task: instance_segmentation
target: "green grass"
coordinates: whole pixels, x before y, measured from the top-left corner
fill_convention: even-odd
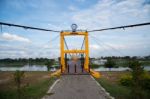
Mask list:
[[[144,66],[150,66],[150,61],[146,60],[147,61],[140,61],[140,63]]]
[[[103,87],[105,88],[107,92],[109,92],[111,96],[115,97],[115,99],[132,99],[131,96],[132,98],[131,87],[129,87],[123,86],[118,83],[113,83],[105,78],[99,78],[101,79],[96,79],[102,86]],[[143,96],[143,98],[141,99],[150,99],[150,93],[149,95],[150,91],[148,90],[142,90]]]
[[[28,62],[12,62],[8,63],[0,63],[1,68],[2,66],[9,67],[21,67],[28,64],[26,63]],[[34,62],[30,63],[30,65],[45,65],[45,63],[43,62]]]
[[[24,88],[22,92],[21,99],[41,99],[46,93],[48,89],[56,79],[57,78],[52,78],[42,81],[39,82],[33,85],[29,85]],[[17,90],[15,89],[8,89],[6,90],[0,90],[0,99],[18,99],[17,94]]]
[[[108,81],[104,78],[97,79],[97,81],[105,88],[107,92],[109,92],[111,96],[115,97],[115,99],[129,99],[130,95],[130,89],[126,87],[116,84],[112,83]]]
[[[0,63],[0,66],[11,67],[21,67],[27,64],[23,62],[11,62],[9,63]]]

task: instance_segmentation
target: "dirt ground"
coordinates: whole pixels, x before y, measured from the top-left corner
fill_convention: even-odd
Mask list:
[[[128,71],[118,71],[116,72],[113,71],[109,72],[100,72],[103,78],[105,78],[111,82],[113,83],[117,83],[122,76],[125,75],[130,74],[130,72]]]
[[[32,84],[37,83],[42,80],[50,78],[50,72],[25,72],[25,75],[23,80],[23,84]],[[4,90],[9,88],[13,88],[14,86],[13,85],[15,84],[13,76],[14,74],[14,72],[4,72],[0,71],[0,90]]]
[[[24,81],[26,84],[27,82],[34,83],[40,80],[49,78],[50,76],[50,72],[25,72],[25,76]],[[126,74],[130,74],[129,73],[128,71],[120,72],[115,72],[111,71],[113,72],[100,72],[102,76],[103,77],[109,79],[110,81],[114,81],[112,82],[119,80],[117,79],[124,75]],[[1,84],[11,82],[13,81],[13,78],[14,72],[6,72],[8,71],[4,72],[0,71],[0,87],[1,85]]]
[[[23,83],[26,84],[33,84],[39,82],[41,80],[48,79],[50,76],[50,72],[25,72],[25,75]],[[0,89],[5,89],[6,86],[8,90],[8,87],[12,88],[12,85],[16,84],[14,83],[14,79],[13,78],[14,72],[6,72],[8,71],[4,72],[0,71]],[[102,76],[103,77],[109,80],[113,83],[116,83],[121,76],[127,74],[128,74],[130,73],[126,71],[124,72],[100,72]]]

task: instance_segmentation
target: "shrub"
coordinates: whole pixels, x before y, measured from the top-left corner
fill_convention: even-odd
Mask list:
[[[150,90],[150,74],[149,76],[148,72],[145,71],[140,80],[141,83],[142,81],[141,85],[142,89],[145,89]],[[132,86],[133,85],[132,76],[133,75],[124,75],[120,78],[119,82],[121,85],[126,86]]]
[[[150,90],[150,77],[149,73],[145,71],[143,75],[142,76],[142,80],[141,78],[142,84],[142,88],[145,89],[146,89]]]
[[[18,99],[21,99],[21,95],[23,90],[22,90],[21,86],[25,73],[24,75],[24,71],[21,71],[17,70],[14,74],[14,79],[17,89]]]
[[[94,68],[92,69],[98,68],[101,66],[97,64],[91,64],[91,67],[89,68]]]
[[[124,75],[124,77],[123,75],[119,81],[121,85],[126,86],[131,86],[133,84],[132,80],[132,76],[130,75]]]

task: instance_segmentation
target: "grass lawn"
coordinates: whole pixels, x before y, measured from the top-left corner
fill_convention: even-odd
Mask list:
[[[101,72],[102,76],[100,79],[96,79],[106,90],[106,91],[110,93],[111,96],[115,97],[115,99],[133,99],[131,98],[130,98],[132,94],[131,93],[131,89],[130,87],[126,87],[119,84],[119,80],[122,75],[129,74],[129,72]],[[148,91],[144,90],[143,89],[144,95],[143,99],[150,99],[150,96]]]
[[[48,89],[51,85],[51,84],[57,79],[49,76],[50,72],[25,72],[25,77],[23,81],[22,86],[25,86],[23,87],[22,88],[21,99],[41,99],[46,93]],[[0,99],[15,99],[19,98],[17,96],[17,90],[15,84],[13,80],[13,72],[0,72],[1,76],[0,77]]]
[[[129,96],[130,90],[127,88],[126,87],[115,84],[113,84],[109,82],[104,78],[100,78],[102,79],[98,79],[99,83],[111,94],[111,96],[115,97],[115,99],[129,99]]]

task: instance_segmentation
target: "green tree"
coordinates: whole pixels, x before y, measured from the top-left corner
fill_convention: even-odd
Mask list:
[[[53,64],[54,64],[55,60],[53,59],[52,59],[48,61],[44,64],[47,66],[47,71],[51,71],[49,70],[51,69]]]
[[[116,64],[112,59],[108,58],[107,61],[107,63],[106,61],[104,65],[107,69],[108,67],[110,72],[112,70],[110,69],[116,65]]]
[[[129,63],[129,67],[130,67],[132,71],[131,70],[132,74],[132,82],[133,80],[132,85],[133,83],[132,87],[131,96],[132,94],[132,99],[142,99],[143,98],[142,87],[142,82],[144,71],[144,67],[142,67],[140,63],[138,62],[140,61],[130,61]]]

